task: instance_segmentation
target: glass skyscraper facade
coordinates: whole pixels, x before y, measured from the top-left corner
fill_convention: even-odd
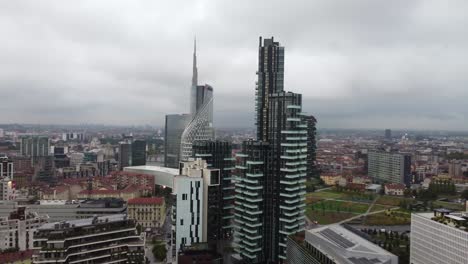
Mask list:
[[[305,208],[305,184],[308,168],[308,142],[309,132],[306,114],[302,112],[302,95],[290,92],[285,92],[283,88],[284,76],[284,48],[271,38],[263,41],[260,37],[258,78],[256,90],[256,110],[257,140],[244,142],[241,153],[237,154],[238,161],[235,174],[236,183],[235,210],[235,247],[243,263],[280,263],[286,259],[286,244],[288,235],[304,230],[305,220],[304,212]]]
[[[172,114],[170,115],[166,115],[165,124],[165,142],[164,167],[179,168],[180,154],[180,149],[181,137],[190,119],[190,114]]]

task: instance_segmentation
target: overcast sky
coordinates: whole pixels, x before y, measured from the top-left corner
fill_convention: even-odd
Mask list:
[[[259,36],[273,36],[286,48],[285,89],[303,94],[304,111],[316,115],[320,128],[371,128],[468,130],[468,1],[348,0],[260,1],[243,0],[229,1],[214,0],[198,1],[0,1],[0,123],[70,124],[91,123],[164,126],[164,114],[187,112],[191,77],[193,37],[197,36],[199,82],[212,84],[215,94],[215,127],[253,127],[254,105],[254,88]]]

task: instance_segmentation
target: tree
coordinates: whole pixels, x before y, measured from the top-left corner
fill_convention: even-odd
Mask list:
[[[137,224],[136,227],[138,234],[139,234],[143,231],[143,227],[139,224]]]
[[[153,246],[152,252],[155,258],[159,261],[161,261],[165,259],[167,254],[167,250],[164,243],[160,241],[158,241],[158,243]]]

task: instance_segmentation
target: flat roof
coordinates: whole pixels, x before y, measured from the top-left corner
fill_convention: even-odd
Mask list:
[[[144,166],[134,166],[124,167],[123,171],[137,173],[145,174],[154,176],[154,181],[156,185],[165,186],[171,188],[173,188],[173,181],[175,176],[179,175],[179,170],[177,169],[165,167],[157,166],[142,165]]]
[[[394,264],[398,263],[398,257],[354,233],[340,225],[335,224],[316,228],[306,231],[306,241],[321,251],[331,259],[338,263],[349,264],[371,263],[376,264],[383,263]]]
[[[78,227],[89,226],[93,225],[93,217],[90,218],[74,220],[71,220],[60,222],[47,223],[38,228],[40,230],[55,230],[55,225],[61,223],[65,223],[70,224],[70,226]],[[106,220],[109,222],[116,222],[126,220],[124,219],[128,216],[125,214],[115,214],[111,215],[97,217],[99,222],[99,220],[105,221]]]

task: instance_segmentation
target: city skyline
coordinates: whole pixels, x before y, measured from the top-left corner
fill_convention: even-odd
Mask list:
[[[463,86],[468,83],[465,64],[467,54],[462,32],[468,22],[463,13],[465,3],[461,1],[444,3],[434,1],[410,2],[402,1],[374,4],[369,1],[355,1],[351,4],[328,1],[296,1],[288,4],[288,12],[274,13],[281,8],[280,2],[270,2],[271,14],[261,14],[263,3],[238,3],[233,6],[229,3],[201,1],[188,4],[170,3],[164,6],[154,4],[128,5],[117,1],[110,6],[100,3],[69,5],[22,3],[17,1],[1,3],[0,13],[4,22],[0,29],[8,38],[0,44],[0,55],[5,63],[0,78],[3,95],[1,123],[79,124],[84,123],[98,123],[118,125],[144,125],[163,126],[165,113],[187,113],[193,36],[197,34],[200,78],[216,87],[216,97],[214,122],[216,127],[254,127],[252,89],[255,85],[256,48],[251,44],[260,36],[275,36],[287,46],[288,58],[285,62],[285,86],[302,94],[306,112],[314,114],[319,121],[318,128],[367,128],[468,130],[467,113],[463,100],[468,95]]]

